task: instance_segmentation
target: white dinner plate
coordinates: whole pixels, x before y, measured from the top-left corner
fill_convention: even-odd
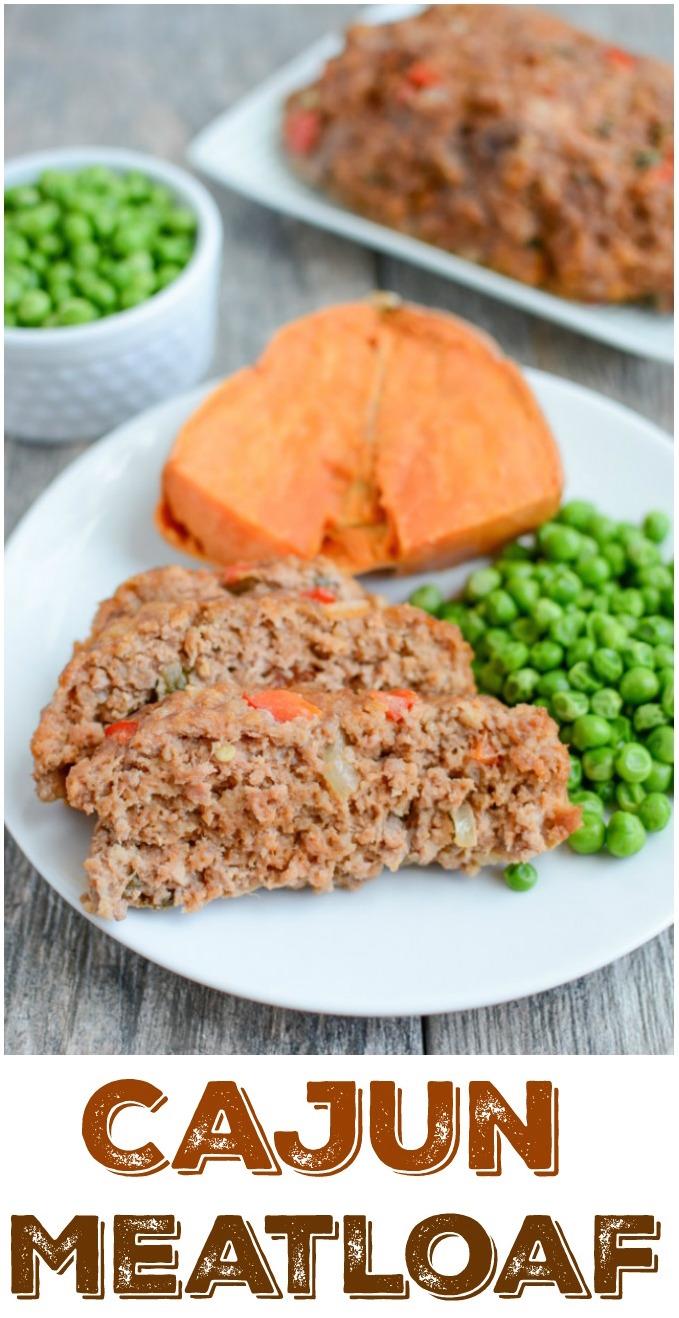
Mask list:
[[[341,36],[324,37],[202,130],[189,146],[188,156],[193,165],[219,182],[264,205],[412,263],[630,353],[671,363],[673,351],[673,316],[642,308],[593,305],[570,301],[529,286],[426,243],[359,216],[301,183],[288,167],[279,147],[282,104],[289,93],[315,79],[328,59],[342,48]],[[365,10],[364,21],[385,22],[422,8],[416,5],[381,5]]]
[[[651,938],[670,923],[672,911],[672,843],[670,829],[651,838],[642,852],[629,860],[574,856],[566,846],[539,860],[540,883],[527,895],[510,892],[497,871],[487,870],[472,878],[433,869],[386,874],[355,892],[264,892],[232,901],[215,902],[198,913],[132,911],[122,923],[94,921],[119,941],[171,970],[214,987],[262,1001],[304,1009],[360,1015],[423,1014],[490,1004],[542,990],[593,970]],[[178,428],[211,386],[205,386],[140,415],[80,456],[42,495],[14,533],[7,552],[6,813],[13,835],[37,869],[79,911],[90,822],[61,804],[40,805],[32,790],[29,739],[75,639],[86,634],[96,604],[129,575],[167,561],[181,561],[156,534],[152,521],[161,467]],[[632,412],[592,392],[535,370],[526,373],[556,434],[565,465],[568,496],[593,497],[606,512],[623,519],[638,519],[652,507],[672,512],[672,449],[666,435]],[[447,592],[457,588],[470,570],[469,565],[425,577],[374,580],[392,600],[400,600],[425,579],[437,579]]]

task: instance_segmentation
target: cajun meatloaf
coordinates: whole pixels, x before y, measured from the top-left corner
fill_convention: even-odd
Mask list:
[[[64,776],[75,762],[94,748],[104,736],[105,726],[129,719],[141,706],[186,686],[208,686],[231,680],[243,685],[315,683],[326,689],[407,686],[433,694],[461,694],[475,691],[470,650],[457,628],[408,605],[385,607],[371,598],[323,603],[283,594],[206,600],[165,601],[143,605],[124,622],[120,619],[78,650],[61,675],[55,696],[44,711],[32,742],[38,795],[47,802],[64,795]]]
[[[227,596],[260,595],[282,590],[288,593],[300,592],[304,596],[323,603],[364,598],[366,593],[357,581],[326,558],[319,557],[312,561],[302,560],[292,555],[253,563],[235,563],[218,570],[192,569],[174,565],[151,569],[130,578],[119,586],[112,597],[99,605],[91,630],[93,636],[120,619],[134,614],[143,605],[151,602],[211,599]]]
[[[406,862],[472,871],[483,863],[522,861],[558,844],[579,824],[580,812],[567,801],[569,756],[545,710],[527,706],[507,707],[489,696],[425,699],[410,691],[326,694],[312,689],[250,692],[219,685],[208,690],[185,690],[142,712],[121,738],[108,739],[70,772],[67,788],[70,805],[99,817],[87,868],[90,907],[101,916],[120,918],[130,906],[197,908],[216,897],[237,896],[259,888],[352,886]]]
[[[342,53],[328,63],[318,81],[288,98],[282,132],[289,159],[303,178],[364,215],[532,285],[585,301],[623,302],[649,298],[664,307],[672,302],[673,86],[671,68],[658,60],[634,55],[577,30],[533,5],[436,5],[416,17],[388,25],[351,27]]]

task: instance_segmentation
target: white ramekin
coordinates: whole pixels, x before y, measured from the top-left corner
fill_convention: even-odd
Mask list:
[[[165,186],[199,218],[196,248],[187,266],[172,284],[139,306],[84,325],[45,329],[5,328],[5,429],[10,435],[29,441],[65,442],[95,438],[148,406],[192,386],[202,378],[210,365],[215,341],[222,229],[218,210],[208,191],[185,171],[148,155],[121,149],[94,146],[33,153],[10,161],[5,170],[6,187],[31,181],[47,169],[75,169],[98,162],[118,171],[139,170]]]

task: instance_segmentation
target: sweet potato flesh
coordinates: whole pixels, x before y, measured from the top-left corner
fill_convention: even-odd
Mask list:
[[[219,563],[293,552],[308,558],[322,552],[355,573],[390,567],[403,570],[440,566],[490,549],[548,518],[558,506],[563,481],[556,444],[523,377],[489,340],[458,319],[418,308],[364,303],[330,308],[290,324],[276,335],[258,362],[226,380],[185,424],[165,465],[157,525],[174,544]]]

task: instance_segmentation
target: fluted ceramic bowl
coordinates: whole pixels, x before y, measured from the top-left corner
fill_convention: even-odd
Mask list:
[[[151,156],[121,149],[94,146],[33,153],[10,161],[5,170],[5,187],[31,182],[47,169],[74,170],[97,162],[119,172],[138,170],[169,189],[180,204],[192,210],[198,218],[196,247],[190,260],[174,282],[138,306],[83,325],[40,329],[9,327],[5,329],[5,428],[10,435],[29,441],[64,442],[96,438],[143,409],[198,382],[209,368],[214,348],[222,232],[218,209],[208,191],[185,171]]]

